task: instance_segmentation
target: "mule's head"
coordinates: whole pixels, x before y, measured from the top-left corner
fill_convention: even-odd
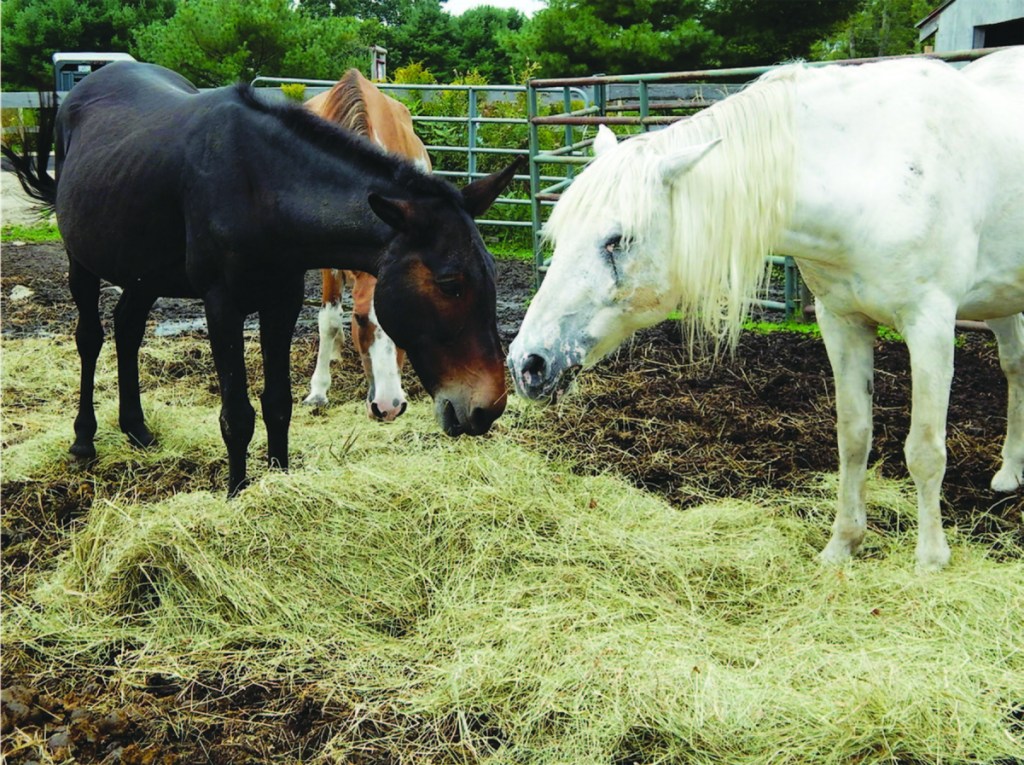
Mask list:
[[[635,331],[665,319],[677,304],[674,275],[668,254],[672,225],[668,201],[673,180],[697,163],[716,142],[665,156],[653,150],[646,134],[618,145],[610,131],[602,126],[594,145],[597,158],[574,181],[556,205],[544,233],[555,244],[551,265],[509,350],[508,363],[518,393],[534,400],[555,400],[565,391],[578,369],[593,365]]]
[[[392,199],[371,194],[370,203],[374,213],[397,232],[380,263],[374,305],[381,326],[400,348],[404,348],[417,375],[434,400],[437,419],[448,435],[483,435],[504,410],[507,396],[503,352],[497,330],[495,272],[493,259],[483,243],[473,219],[484,213],[514,176],[518,162],[501,172],[476,181],[451,198]]]

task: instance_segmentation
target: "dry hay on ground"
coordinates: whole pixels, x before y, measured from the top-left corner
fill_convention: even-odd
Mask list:
[[[515,404],[488,438],[450,440],[439,434],[422,397],[391,427],[369,423],[358,400],[316,414],[297,408],[290,475],[258,468],[262,435],[251,449],[257,482],[234,503],[223,499],[223,452],[204,342],[182,338],[150,343],[144,354],[148,410],[162,446],[145,454],[129,448],[117,431],[110,348],[101,364],[100,459],[83,471],[65,458],[73,388],[54,399],[32,398],[32,369],[74,376],[73,350],[40,340],[4,341],[4,597],[5,753],[10,759],[145,762],[615,762],[1010,762],[1024,758],[1024,556],[1015,531],[991,530],[987,544],[953,532],[954,561],[946,572],[925,578],[913,573],[914,526],[910,487],[875,476],[871,486],[872,531],[863,556],[845,569],[821,569],[814,555],[827,538],[835,487],[825,478],[735,501],[708,500],[706,487],[675,484],[691,506],[683,511],[611,474],[584,475],[545,412]],[[564,443],[542,447],[545,434]],[[24,404],[8,408],[12,391]]]

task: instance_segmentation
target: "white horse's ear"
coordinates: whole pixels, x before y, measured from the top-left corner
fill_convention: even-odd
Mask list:
[[[688,147],[663,158],[660,163],[660,170],[664,183],[669,184],[688,172],[716,146],[721,142],[722,138],[717,138],[709,142]]]
[[[605,153],[617,145],[617,139],[614,133],[605,124],[599,125],[597,134],[593,142],[593,150],[595,156],[599,156]]]

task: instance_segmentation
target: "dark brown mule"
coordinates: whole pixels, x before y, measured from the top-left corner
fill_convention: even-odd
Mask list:
[[[316,367],[311,379],[310,392],[303,403],[315,406],[326,405],[331,379],[330,365],[343,336],[344,312],[342,306],[343,287],[351,284],[352,300],[351,334],[353,345],[359,353],[368,383],[366,406],[369,417],[385,421],[394,420],[406,410],[406,398],[401,383],[401,369],[405,355],[378,326],[373,306],[376,277],[364,272],[323,269],[322,274],[322,300],[319,316],[319,347]],[[428,173],[431,169],[431,163],[425,147],[414,131],[411,114],[405,105],[383,93],[356,69],[349,69],[332,88],[309,99],[305,104],[313,113],[365,137],[385,150],[404,157]]]
[[[22,180],[53,205],[69,256],[69,284],[80,315],[75,337],[82,362],[81,394],[72,453],[84,459],[94,456],[93,374],[104,335],[97,305],[101,278],[124,288],[114,314],[120,394],[120,427],[134,443],[147,447],[156,440],[144,422],[138,383],[138,353],[148,313],[157,296],[199,297],[204,304],[222,399],[220,422],[229,457],[229,494],[245,486],[247,453],[256,416],[248,397],[241,331],[246,314],[258,312],[266,384],[261,399],[271,464],[286,468],[292,403],[289,368],[290,341],[303,298],[304,271],[323,267],[356,269],[378,275],[375,304],[382,327],[406,350],[413,367],[434,400],[438,419],[447,434],[483,434],[503,411],[506,398],[503,356],[496,328],[494,266],[474,223],[512,178],[515,166],[459,190],[296,106],[263,104],[248,87],[231,87],[200,93],[183,77],[159,66],[130,62],[109,64],[79,83],[61,104],[56,121],[57,182],[22,161],[17,164]]]

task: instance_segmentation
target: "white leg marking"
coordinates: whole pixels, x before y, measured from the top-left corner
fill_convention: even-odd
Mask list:
[[[340,302],[322,306],[318,314],[319,342],[316,367],[311,379],[310,393],[304,400],[304,404],[312,406],[322,406],[327,404],[327,392],[331,384],[330,364],[335,355],[335,343],[341,344],[344,340],[344,313]]]
[[[398,417],[406,408],[406,399],[401,380],[401,373],[397,360],[397,348],[393,340],[381,329],[376,317],[375,310],[371,303],[369,319],[375,326],[374,340],[368,350],[372,372],[371,389],[373,396],[367,403],[369,416],[374,419],[381,419],[385,421],[391,421]]]
[[[1024,411],[1024,316],[1019,314],[987,322],[997,338],[1001,367],[1007,379],[1008,387],[1007,431],[1002,452],[1002,465],[992,480],[991,487],[993,491],[1006,493],[1015,492],[1024,484]]]

